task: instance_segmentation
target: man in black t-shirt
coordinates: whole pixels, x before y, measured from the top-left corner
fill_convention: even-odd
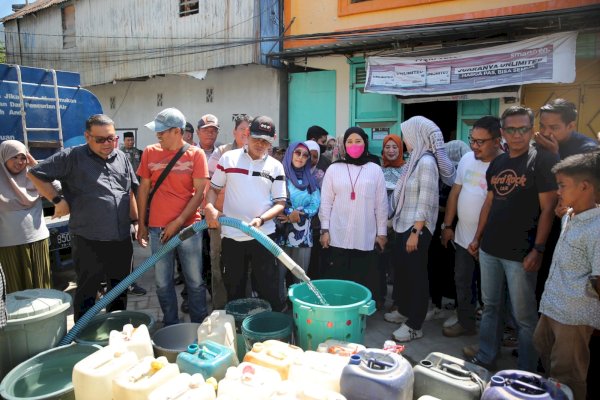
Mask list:
[[[479,350],[471,361],[489,367],[495,361],[502,337],[506,284],[511,303],[512,313],[518,326],[519,355],[518,369],[536,372],[538,356],[533,346],[532,337],[537,321],[537,305],[535,296],[536,276],[541,263],[546,241],[551,228],[556,197],[556,184],[550,168],[559,160],[556,155],[529,145],[533,135],[533,114],[530,109],[513,105],[502,114],[502,135],[508,146],[508,152],[497,157],[491,163],[486,174],[488,193],[480,214],[479,223],[475,237],[468,250],[474,257],[478,254],[481,267],[482,298],[485,306],[480,327],[480,337]]]

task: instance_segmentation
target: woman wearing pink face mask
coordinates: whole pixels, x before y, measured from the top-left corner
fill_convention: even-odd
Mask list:
[[[322,277],[355,281],[369,288],[377,299],[377,264],[376,249],[383,249],[387,241],[387,202],[384,176],[380,167],[371,161],[372,157],[368,152],[368,136],[360,127],[351,127],[344,134],[343,143],[346,155],[344,159],[333,163],[327,170],[323,181],[321,193],[321,206],[319,213],[321,224],[321,233],[320,242],[324,248],[330,248],[330,261],[323,266]]]

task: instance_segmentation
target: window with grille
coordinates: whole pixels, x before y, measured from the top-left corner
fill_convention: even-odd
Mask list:
[[[206,102],[208,103],[212,103],[213,101],[213,88],[207,88],[206,91]]]
[[[63,47],[64,49],[77,47],[76,46],[75,5],[67,5],[61,9],[62,30],[63,38]]]
[[[114,97],[110,97],[109,101],[110,105],[110,109],[115,109],[116,107],[116,98]]]
[[[157,93],[157,105],[158,107],[162,107],[163,105],[163,93]]]
[[[180,17],[184,17],[189,15],[198,14],[199,10],[199,1],[197,0],[180,0],[179,3],[179,15]]]

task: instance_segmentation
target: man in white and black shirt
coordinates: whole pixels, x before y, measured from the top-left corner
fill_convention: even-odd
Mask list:
[[[244,148],[229,151],[220,158],[211,180],[211,186],[208,192],[205,214],[209,228],[215,228],[219,226],[218,220],[219,212],[214,205],[220,190],[227,187],[222,213],[230,217],[239,219],[260,230],[267,235],[273,235],[275,231],[274,218],[283,211],[286,197],[284,168],[281,163],[267,154],[275,136],[275,126],[270,117],[260,116],[253,119],[250,125],[248,143]],[[257,241],[235,228],[222,226],[222,251],[223,277],[229,301],[245,297],[246,280],[249,264],[252,263],[252,269],[254,288],[260,297],[268,301],[274,311],[282,310],[282,304],[279,296],[278,279],[279,269],[272,254]]]

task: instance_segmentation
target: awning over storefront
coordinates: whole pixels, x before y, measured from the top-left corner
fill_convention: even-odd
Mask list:
[[[503,45],[435,56],[415,57],[367,57],[367,76],[364,91],[369,92],[404,96],[429,95],[469,92],[506,86],[533,83],[572,83],[575,79],[575,56],[577,32],[562,32]]]

